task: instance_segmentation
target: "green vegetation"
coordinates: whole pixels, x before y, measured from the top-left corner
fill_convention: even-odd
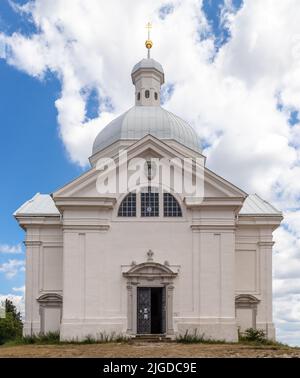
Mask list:
[[[65,341],[61,342],[60,337],[58,332],[50,332],[46,334],[41,334],[30,336],[20,336],[13,339],[7,340],[8,341],[4,344],[8,346],[21,345],[34,345],[32,344],[41,345],[57,345],[80,344],[90,344],[113,343],[111,342],[120,343],[126,343],[130,341],[130,339],[122,335],[118,335],[114,333],[110,334],[103,333],[99,333],[96,338],[91,336],[87,336],[83,341],[79,341],[75,339],[70,341]]]
[[[239,332],[239,343],[242,344],[257,346],[273,346],[274,348],[283,347],[288,347],[290,346],[275,341],[267,339],[266,334],[264,330],[252,328],[247,328],[243,333]]]
[[[265,344],[270,341],[266,338],[266,334],[264,330],[249,328],[250,329],[246,329],[244,333],[240,333],[239,331],[239,341],[242,342],[254,342],[258,343]]]
[[[15,306],[11,300],[6,299],[2,306],[5,308],[5,317],[0,319],[0,345],[16,339],[22,337],[23,324],[22,321],[20,312],[18,312]]]
[[[228,343],[224,340],[217,340],[209,338],[205,338],[205,334],[198,335],[198,333],[196,329],[195,329],[193,333],[189,333],[188,329],[184,335],[179,335],[176,339],[177,343],[192,344],[225,344]]]
[[[243,333],[239,333],[239,342],[227,342],[224,340],[217,340],[210,338],[206,338],[204,333],[199,335],[196,329],[191,333],[187,330],[184,335],[180,335],[176,338],[176,342],[186,344],[230,344],[251,345],[258,348],[265,346],[273,347],[274,349],[290,347],[287,345],[274,341],[267,339],[264,330],[258,330],[253,328],[249,328]]]
[[[14,339],[7,343],[7,344],[12,345],[30,345],[34,344],[47,345],[59,344],[60,340],[59,339],[59,333],[52,332],[48,332],[50,333],[30,336],[22,336]]]
[[[6,302],[6,316],[4,319],[0,319],[0,345],[12,346],[17,345],[30,345],[34,344],[39,345],[59,345],[82,344],[124,343],[130,343],[132,339],[122,335],[114,333],[109,334],[101,332],[95,337],[88,335],[83,341],[79,341],[76,339],[60,342],[59,332],[50,332],[46,334],[41,334],[30,336],[22,336],[22,329],[23,325],[21,319],[20,313],[16,311],[16,307],[8,299]],[[206,338],[204,333],[199,335],[196,329],[191,333],[188,329],[184,335],[179,335],[176,339],[176,343],[189,344],[232,344],[249,345],[255,348],[262,348],[266,346],[273,348],[271,349],[289,348],[289,346],[267,339],[264,331],[251,328],[242,333],[239,332],[239,341],[230,343],[223,340],[217,340],[210,338]]]
[[[127,337],[123,335],[119,335],[115,333],[108,334],[104,332],[100,332],[95,339],[93,336],[87,336],[85,340],[78,342],[80,341],[73,340],[67,343],[86,344],[92,344],[111,343],[113,342],[118,343],[126,343],[130,341],[130,338]]]

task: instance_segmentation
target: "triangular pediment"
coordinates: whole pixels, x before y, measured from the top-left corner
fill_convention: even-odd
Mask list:
[[[151,158],[182,159],[189,158],[191,157],[185,154],[186,151],[175,148],[150,135],[149,134],[126,149],[127,159],[131,160],[134,158],[142,158],[147,159]],[[102,197],[97,190],[97,182],[100,172],[95,164],[90,170],[57,191],[53,195],[54,200],[57,198],[66,198],[70,197],[79,198],[97,198]],[[214,198],[235,197],[244,198],[248,195],[235,186],[206,168],[204,168],[204,197]],[[120,160],[120,155],[118,154],[108,158],[118,167]],[[205,158],[199,154],[193,157],[198,159],[198,164],[204,167],[205,163]],[[117,196],[113,194],[105,197],[113,198]]]
[[[170,159],[177,158],[182,159],[189,157],[184,149],[182,149],[180,144],[176,149],[156,138],[151,135],[148,135],[133,144],[125,150],[128,160],[136,158],[165,158]],[[71,182],[62,187],[53,194],[53,198],[62,197],[99,197],[99,194],[96,189],[96,182],[99,175],[99,171],[96,164],[88,171]],[[106,157],[99,155],[99,159],[112,159],[118,167],[121,155],[117,154],[112,155],[114,156]],[[201,154],[197,154],[199,159],[203,162],[205,158]]]

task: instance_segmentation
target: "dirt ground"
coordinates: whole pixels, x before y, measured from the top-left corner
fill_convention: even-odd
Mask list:
[[[38,345],[0,346],[0,357],[59,357],[104,357],[108,358],[119,357],[151,357],[164,358],[181,357],[185,358],[192,357],[248,357],[252,358],[281,357],[283,358],[296,357],[300,358],[300,348],[287,348],[272,346],[257,347],[253,346],[224,344],[212,345],[214,344],[190,344],[168,343],[140,343],[136,342],[132,344],[117,343],[78,345],[74,344],[66,345]]]

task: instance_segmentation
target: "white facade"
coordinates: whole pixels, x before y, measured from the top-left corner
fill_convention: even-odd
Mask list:
[[[185,129],[172,138],[157,121],[157,131],[147,133],[139,139],[122,133],[122,137],[103,149],[93,151],[90,170],[50,196],[38,194],[14,213],[17,219],[26,232],[26,318],[24,330],[25,334],[53,331],[60,331],[61,340],[83,339],[89,335],[96,338],[101,333],[135,335],[142,332],[142,315],[146,331],[151,317],[150,331],[144,333],[163,333],[170,336],[197,331],[199,335],[204,333],[206,338],[237,340],[238,330],[253,327],[265,330],[269,338],[275,338],[275,331],[272,320],[272,232],[280,225],[282,214],[256,195],[248,195],[209,170],[204,168],[204,199],[171,192],[181,208],[182,216],[174,217],[164,217],[163,190],[159,195],[159,216],[142,217],[140,193],[136,199],[136,216],[129,217],[119,216],[119,208],[127,194],[101,196],[96,189],[98,174],[96,160],[103,156],[113,158],[118,165],[118,150],[125,147],[130,160],[136,157],[183,158],[189,157],[203,159],[201,153],[187,146],[186,138],[196,137]],[[137,96],[140,88],[144,94],[150,84],[150,97],[159,89],[164,77],[158,65],[140,66],[133,73],[133,79],[137,78]],[[136,106],[160,106],[155,99],[144,102],[136,97]],[[152,306],[150,310],[141,305],[143,289],[146,299]],[[102,145],[101,134],[96,144]],[[156,321],[161,323],[156,329]]]

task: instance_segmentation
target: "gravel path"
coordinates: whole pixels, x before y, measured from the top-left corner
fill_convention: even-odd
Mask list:
[[[281,357],[285,358],[292,357],[296,357],[300,358],[300,348],[289,348],[270,346],[260,347],[241,345],[222,344],[217,345],[209,344],[189,344],[167,343],[141,343],[136,342],[132,344],[112,343],[105,344],[71,345],[47,345],[3,346],[0,347],[0,357],[105,357],[109,358],[118,357],[156,357],[160,358],[183,357],[250,357],[254,358],[261,357]]]

